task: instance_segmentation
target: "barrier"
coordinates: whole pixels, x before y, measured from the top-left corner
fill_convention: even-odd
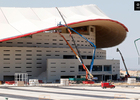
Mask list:
[[[131,84],[132,83],[136,83],[136,78],[128,78],[127,83]]]
[[[69,84],[69,79],[60,79],[60,84],[64,86],[70,85]]]
[[[82,81],[84,85],[85,84],[94,84],[94,81]]]
[[[17,81],[17,86],[24,86],[24,81]]]
[[[15,81],[5,81],[6,84],[11,85],[15,84]]]
[[[29,79],[29,85],[32,86],[38,86],[39,84],[39,83],[38,79]]]

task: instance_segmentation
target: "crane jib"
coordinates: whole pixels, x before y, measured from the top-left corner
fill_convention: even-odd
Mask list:
[[[74,39],[72,35],[71,34],[70,28],[68,26],[64,18],[58,8],[56,6],[56,8],[58,11],[64,22],[66,26],[65,26],[69,32],[70,33],[70,37],[71,37],[77,51],[79,58],[78,58],[80,62],[81,62],[83,66],[86,70],[86,79],[89,79],[87,78],[88,72],[89,74],[91,77],[92,79],[93,77],[93,75],[91,73],[92,70],[89,71],[85,65],[84,64],[81,56],[76,44]],[[93,53],[93,57],[92,62],[93,62],[95,61],[93,60],[95,55]],[[93,67],[93,65],[89,66],[92,67]],[[94,43],[93,46],[95,46]],[[94,63],[90,63],[92,64]],[[90,69],[92,69],[91,67]],[[89,42],[89,41],[88,40],[88,42]]]

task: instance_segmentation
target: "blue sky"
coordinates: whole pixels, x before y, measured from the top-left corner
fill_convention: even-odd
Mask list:
[[[124,65],[123,64],[120,56],[118,52],[116,52],[116,48],[119,48],[122,53],[124,57],[125,62],[128,69],[139,69],[140,71],[140,65],[138,65],[138,55],[136,49],[134,45],[134,40],[140,38],[140,11],[134,11],[134,1],[136,0],[0,0],[0,7],[63,7],[76,6],[83,5],[94,4],[98,6],[107,16],[114,20],[116,20],[122,23],[127,27],[129,31],[125,40],[120,44],[114,47],[110,48],[105,48],[106,51],[107,49],[107,59],[115,59],[120,60],[120,65],[121,69],[124,69]],[[140,42],[138,42],[137,46],[140,47]]]

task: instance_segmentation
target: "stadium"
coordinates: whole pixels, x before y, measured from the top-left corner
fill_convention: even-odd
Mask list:
[[[0,53],[0,80],[5,81],[11,81],[15,79],[15,73],[27,73],[29,79],[37,79],[41,80],[46,83],[49,82],[58,82],[62,78],[66,78],[75,77],[79,78],[85,76],[85,71],[82,67],[80,63],[76,58],[76,57],[64,40],[55,30],[59,30],[75,50],[75,47],[65,26],[61,26],[65,24],[56,8],[23,8],[5,7],[1,7],[0,14]],[[110,60],[106,59],[106,51],[102,49],[112,47],[118,45],[123,42],[126,37],[128,30],[126,26],[119,22],[110,18],[103,13],[96,5],[91,4],[91,5],[76,6],[70,7],[60,7],[59,9],[64,17],[69,27],[71,27],[96,45],[97,48],[94,59],[94,65],[92,71],[93,77],[98,77],[98,81],[107,80],[111,79],[116,81],[120,76],[120,60]],[[93,51],[94,49],[88,42],[78,35],[72,31],[72,35],[75,40],[84,62],[86,66],[90,66],[91,59],[93,55]],[[58,26],[61,21],[62,25]]]

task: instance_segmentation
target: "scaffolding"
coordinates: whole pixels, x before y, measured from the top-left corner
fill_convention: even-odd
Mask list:
[[[26,87],[28,83],[28,74],[26,73],[15,73],[14,77],[15,75],[15,84],[16,84],[21,81],[25,83],[24,84]]]

